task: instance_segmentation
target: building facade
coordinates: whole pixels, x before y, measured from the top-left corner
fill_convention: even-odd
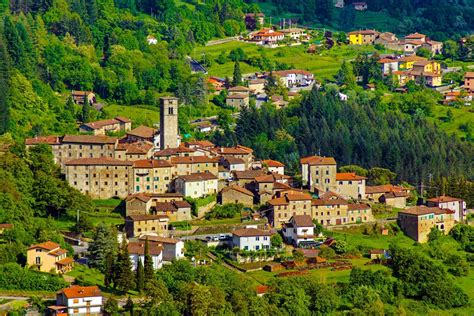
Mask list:
[[[250,251],[254,251],[270,249],[271,245],[271,233],[267,231],[262,230],[255,228],[243,228],[232,231],[232,244],[233,248],[236,247],[241,250]]]
[[[170,97],[164,97],[160,99],[160,148],[163,149],[170,148],[174,148],[179,146],[178,137],[178,98]]]
[[[67,250],[61,248],[59,244],[49,241],[43,243],[34,245],[28,248],[27,253],[27,264],[29,267],[33,267],[39,271],[43,272],[52,273],[56,273],[61,274],[66,273],[72,270],[74,264],[74,260],[67,256]]]

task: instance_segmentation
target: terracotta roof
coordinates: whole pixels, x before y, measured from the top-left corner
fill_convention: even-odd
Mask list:
[[[410,39],[425,38],[426,36],[426,35],[419,33],[415,32],[417,33],[408,34],[410,35],[405,36],[406,39]]]
[[[286,175],[282,175],[277,173],[270,173],[272,174],[268,174],[255,177],[255,181],[259,183],[269,183],[278,182],[278,181],[291,179],[291,177]]]
[[[408,189],[403,187],[390,184],[386,184],[388,185],[370,186],[366,186],[366,194],[384,193],[393,192],[403,192],[408,190]]]
[[[232,156],[221,156],[221,159],[226,161],[230,164],[245,164],[245,161],[241,158],[236,157]]]
[[[179,147],[174,148],[170,148],[164,149],[159,151],[154,154],[155,157],[161,157],[178,155],[182,153],[192,153],[196,152],[196,150],[189,148],[181,146]]]
[[[373,30],[362,30],[358,31],[354,31],[347,33],[350,35],[356,34],[367,35],[375,35],[380,34],[377,31]]]
[[[363,180],[368,179],[365,177],[356,175],[356,173],[354,172],[349,172],[347,173],[337,173],[336,176],[336,181],[352,181]]]
[[[421,206],[417,206],[413,207],[403,210],[399,211],[399,215],[400,213],[412,215],[418,215],[416,216],[431,214],[431,213],[438,214],[445,214],[445,213],[450,210],[444,210],[437,207],[428,207],[423,205]]]
[[[420,45],[424,44],[425,43],[421,40],[405,40],[405,44]]]
[[[88,127],[92,129],[100,129],[110,125],[119,124],[122,122],[116,119],[105,119],[107,120],[102,120],[86,123],[82,125]]]
[[[202,173],[195,173],[187,175],[179,176],[178,179],[181,179],[186,182],[194,182],[203,181],[216,180],[218,179],[216,176],[209,172],[204,172]]]
[[[56,262],[54,263],[56,264],[61,265],[65,266],[63,265],[68,265],[73,263],[74,261],[74,259],[70,257],[67,257],[63,259]]]
[[[415,61],[413,65],[414,66],[425,66],[430,64],[434,62],[433,61],[427,60],[418,60],[420,61]]]
[[[69,288],[65,288],[57,293],[62,293],[68,298],[75,298],[94,297],[101,296],[101,292],[98,286],[73,286]]]
[[[255,178],[264,174],[264,171],[260,169],[258,170],[252,170],[236,171],[232,172],[234,173],[235,178],[240,179],[255,179]]]
[[[145,141],[139,141],[141,142],[129,143],[119,143],[116,148],[117,151],[121,150],[126,151],[126,154],[145,154],[149,153],[152,148],[154,147],[152,143]]]
[[[121,122],[125,123],[129,123],[132,121],[129,118],[121,116],[116,116],[115,119]]]
[[[204,163],[215,163],[219,162],[217,157],[199,156],[187,156],[185,157],[171,157],[171,160],[170,160],[172,164],[185,164]]]
[[[319,196],[319,198],[325,200],[334,199],[338,199],[345,200],[345,198],[343,196],[336,193],[332,191],[327,191]]]
[[[336,165],[336,162],[334,158],[332,157],[327,157],[313,156],[309,156],[311,157],[306,157],[301,159],[301,164],[318,165]]]
[[[67,250],[65,250],[60,248],[55,250],[54,250],[49,253],[50,255],[55,256],[60,256],[67,253]]]
[[[464,201],[461,199],[457,198],[443,195],[443,196],[436,197],[428,199],[427,201],[437,203],[455,202]]]
[[[186,201],[172,201],[170,202],[156,202],[154,206],[154,210],[161,212],[176,212],[181,208],[191,208],[191,204],[190,204]]]
[[[240,186],[236,185],[231,185],[233,186],[226,187],[223,189],[222,189],[221,193],[224,193],[229,191],[234,190],[249,196],[254,196],[254,194],[250,191]]]
[[[65,135],[62,139],[63,144],[64,143],[77,143],[96,144],[115,144],[118,138],[101,135]]]
[[[25,141],[25,145],[36,145],[41,144],[58,145],[61,143],[60,138],[61,137],[55,136],[40,136],[32,138],[27,138]]]
[[[311,216],[307,215],[294,215],[292,218],[297,227],[314,227],[314,222],[313,224]]]
[[[107,165],[114,166],[133,166],[133,162],[129,161],[123,161],[121,160],[104,157],[102,158],[84,158],[74,159],[66,162],[65,165],[96,165],[109,166]]]
[[[390,193],[385,193],[384,196],[386,198],[395,198],[402,197],[406,197],[409,195],[405,192],[388,192]]]
[[[133,221],[141,221],[160,220],[169,220],[168,216],[164,215],[158,215],[145,214],[141,215],[130,215],[126,217],[130,219]]]
[[[355,204],[350,204],[348,205],[348,209],[349,211],[356,210],[364,210],[372,208],[370,206],[370,205],[362,203],[353,203]]]
[[[284,190],[291,189],[289,190],[294,189],[288,185],[284,183],[279,182],[275,182],[273,185],[273,190]]]
[[[182,201],[172,201],[171,203],[175,205],[178,208],[190,208],[191,206],[191,204],[184,200]]]
[[[9,223],[0,223],[0,229],[9,229],[14,227],[14,225]]]
[[[186,147],[194,146],[199,147],[206,148],[210,148],[215,147],[215,144],[207,140],[196,140],[194,141],[189,141],[185,143]]]
[[[263,285],[257,285],[255,289],[257,294],[264,294],[268,292],[269,288],[269,286]]]
[[[371,254],[384,254],[385,252],[385,250],[383,249],[372,249],[368,252]]]
[[[378,63],[396,63],[399,61],[395,59],[383,58],[379,60]]]
[[[164,244],[176,244],[183,241],[179,240],[181,239],[173,238],[158,236],[143,236],[138,239],[140,240],[145,240],[147,239],[152,242],[156,242]]]
[[[268,160],[263,160],[262,162],[263,164],[268,166],[269,167],[282,167],[286,166],[282,163],[278,161],[270,159],[266,159]]]
[[[135,136],[143,138],[153,138],[157,132],[157,130],[156,129],[141,125],[136,128],[131,130],[127,132],[127,135]]]
[[[232,87],[227,90],[229,91],[250,91],[252,90],[248,88],[243,86],[234,86],[236,87]]]
[[[266,231],[254,228],[240,228],[242,229],[237,229],[232,232],[233,235],[240,237],[247,237],[266,236],[271,236],[271,233],[268,231]]]
[[[231,94],[227,96],[227,99],[242,99],[249,98],[249,96],[245,94],[234,93],[236,94]]]
[[[265,83],[265,79],[252,79],[248,81],[249,83],[249,85],[256,84],[263,84]]]
[[[464,77],[467,78],[474,78],[474,72],[466,72]]]
[[[348,205],[348,203],[346,200],[342,199],[314,199],[311,201],[313,206],[317,206],[334,205]]]
[[[144,202],[148,202],[151,198],[143,193],[134,193],[136,194],[129,195],[126,199],[127,202],[132,200],[134,199],[138,199]]]
[[[398,59],[399,62],[412,62],[416,61],[427,60],[426,58],[414,55],[412,56],[405,56]]]
[[[135,168],[147,168],[145,169],[152,168],[171,168],[172,164],[169,162],[165,160],[153,159],[149,159],[151,160],[138,160],[133,162],[134,169]]]
[[[144,255],[145,253],[145,242],[143,241],[140,241],[136,242],[130,242],[127,246],[129,254]],[[163,249],[160,243],[154,242],[148,242],[149,254],[153,256],[156,256],[161,254]]]
[[[51,251],[55,249],[60,248],[60,245],[56,243],[51,241],[49,241],[42,243],[33,245],[29,247],[29,249],[33,249],[38,248],[44,249],[50,251]]]
[[[278,76],[283,77],[287,76],[291,74],[297,74],[309,76],[313,76],[313,73],[309,71],[297,69],[292,69],[290,70],[285,70],[277,71],[273,71],[273,74]]]
[[[273,200],[268,201],[269,204],[273,206],[284,205],[288,205],[290,201],[300,201],[311,200],[312,198],[310,194],[306,193],[296,192],[292,192],[280,197],[272,199]]]

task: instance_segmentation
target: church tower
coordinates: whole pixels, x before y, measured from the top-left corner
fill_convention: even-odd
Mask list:
[[[161,97],[160,100],[160,149],[162,150],[168,148],[174,148],[178,147],[178,98],[172,97]]]

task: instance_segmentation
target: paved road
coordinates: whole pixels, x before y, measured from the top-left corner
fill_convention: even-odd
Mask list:
[[[224,43],[234,41],[236,41],[240,38],[237,36],[233,37],[232,37],[220,39],[208,41],[206,44],[206,46],[209,46],[216,45]]]

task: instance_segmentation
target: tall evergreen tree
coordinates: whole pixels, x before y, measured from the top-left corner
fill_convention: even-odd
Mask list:
[[[84,97],[84,102],[82,106],[81,119],[83,123],[88,123],[90,120],[90,115],[91,107],[87,96]]]
[[[18,67],[21,63],[22,56],[24,56],[24,49],[22,40],[19,35],[17,30],[10,16],[6,15],[4,19],[4,30],[3,30],[6,43],[7,50],[12,60],[13,66]]]
[[[145,282],[147,282],[149,280],[154,279],[154,271],[152,258],[150,254],[149,253],[149,243],[148,238],[146,238],[145,243],[145,247],[144,251],[145,255],[144,264],[144,268]]]
[[[89,264],[93,267],[98,268],[102,272],[106,273],[107,264],[109,264],[106,259],[109,253],[114,258],[117,252],[117,247],[118,247],[115,230],[111,227],[104,224],[100,224],[96,229],[95,233],[93,237],[93,242],[89,243],[89,248],[88,250],[90,254],[89,259]]]
[[[240,68],[240,64],[238,60],[237,60],[234,65],[233,78],[232,82],[233,86],[237,86],[242,84],[242,76]]]
[[[144,289],[145,280],[144,269],[143,265],[140,258],[139,258],[137,263],[136,276],[136,289],[138,292],[142,292]]]
[[[109,252],[106,255],[105,260],[104,279],[104,283],[107,288],[113,283],[114,279],[114,268],[115,264],[114,257],[113,253]]]
[[[132,270],[132,263],[130,258],[126,241],[124,240],[120,248],[115,265],[114,270],[114,288],[118,289],[122,291],[127,292],[130,290],[135,288],[135,278],[134,274]]]

